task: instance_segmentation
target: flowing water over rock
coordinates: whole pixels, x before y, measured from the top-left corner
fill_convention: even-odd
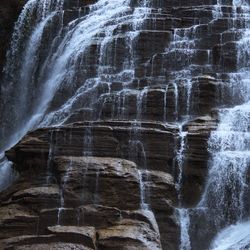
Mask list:
[[[49,0],[45,1],[28,1],[23,10],[15,26],[10,49],[7,55],[7,62],[5,68],[5,82],[2,86],[1,95],[5,97],[2,103],[2,107],[1,148],[7,148],[18,140],[31,128],[36,124],[40,114],[36,107],[43,108],[38,100],[38,96],[46,89],[48,90],[47,86],[43,86],[39,85],[38,80],[40,77],[40,71],[43,71],[46,64],[48,64],[48,59],[52,54],[54,49],[53,45],[56,41],[61,32],[62,22],[62,9],[63,1],[59,0],[52,1]],[[44,40],[51,44],[50,48],[46,47]],[[47,32],[53,33],[50,38]]]
[[[242,233],[248,229],[249,211],[249,171],[250,77],[249,2],[242,0],[194,0],[190,1],[156,0],[28,0],[16,23],[1,84],[0,121],[0,152],[5,151],[8,159],[14,162],[13,168],[21,174],[18,180],[1,194],[0,214],[11,213],[4,217],[0,230],[7,228],[0,235],[0,248],[17,246],[66,248],[75,247],[93,249],[141,249],[187,250],[224,249],[249,247],[248,233]],[[12,164],[4,158],[0,164],[0,190],[8,187],[15,179],[9,178]],[[14,238],[23,234],[28,239]]]
[[[242,104],[229,108],[220,109],[219,114],[219,124],[217,130],[212,132],[209,141],[209,148],[212,155],[206,188],[196,211],[194,209],[191,213],[196,214],[200,208],[205,209],[205,219],[208,223],[202,226],[216,228],[218,230],[232,224],[236,224],[225,229],[217,236],[211,247],[213,249],[245,249],[249,247],[249,240],[248,233],[243,230],[247,230],[248,222],[243,222],[249,220],[249,199],[250,189],[249,185],[250,155],[249,133],[250,115],[250,95],[249,88],[250,72],[249,63],[250,59],[249,48],[250,43],[249,32],[249,5],[244,1],[233,1],[235,11],[234,16],[242,16],[247,29],[243,31],[241,39],[237,43],[237,72],[230,74],[234,85],[231,91],[241,93],[241,100]],[[234,24],[232,29],[235,29]]]
[[[10,186],[13,182],[18,176],[18,175],[14,170],[12,166],[12,163],[7,160],[4,156],[5,155],[0,155],[0,177],[1,175],[0,182],[0,191],[2,191]]]
[[[227,228],[226,228],[219,233],[212,244],[212,249],[215,250],[238,249],[236,250],[244,249],[248,249],[250,246],[250,229],[250,225],[249,221],[244,223],[239,223],[235,225],[232,225]]]

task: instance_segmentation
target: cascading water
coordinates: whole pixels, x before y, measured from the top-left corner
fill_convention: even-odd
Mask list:
[[[79,20],[70,22],[67,27],[63,29],[63,1],[58,1],[44,0],[38,1],[30,0],[26,5],[16,25],[11,48],[8,54],[8,61],[5,69],[6,75],[6,83],[1,91],[3,95],[14,92],[13,88],[21,87],[23,95],[13,96],[13,103],[10,108],[19,106],[19,109],[15,111],[13,119],[16,121],[16,126],[10,133],[7,129],[8,125],[7,113],[3,117],[4,125],[1,131],[3,139],[9,133],[13,134],[13,130],[19,130],[13,139],[1,146],[7,147],[14,143],[31,128],[34,126],[40,126],[63,123],[64,119],[79,103],[79,99],[86,95],[88,95],[104,81],[108,84],[112,78],[127,78],[133,76],[132,59],[130,54],[123,61],[130,61],[122,65],[126,68],[121,68],[120,72],[112,72],[114,69],[110,65],[106,58],[112,58],[107,53],[107,45],[111,42],[116,39],[114,34],[121,25],[132,22],[133,29],[129,35],[129,43],[136,37],[133,34],[145,17],[147,12],[147,7],[138,8],[132,13],[129,4],[130,0],[116,1],[100,1],[90,6],[90,13]],[[100,52],[99,64],[96,77],[87,79],[79,72],[83,67],[91,46],[96,39]],[[79,85],[75,95],[49,115],[44,118],[48,104],[53,100],[56,90],[66,88],[77,88],[77,84]],[[48,38],[44,36],[49,29],[54,35]],[[52,45],[49,51],[47,51],[46,45],[48,40]],[[38,86],[36,90],[32,89],[32,85]],[[88,102],[88,107],[91,107],[92,102]],[[27,48],[23,53],[21,47]],[[29,32],[25,32],[28,26]],[[28,100],[33,102],[27,104]],[[6,113],[10,111],[5,108]],[[142,6],[146,6],[143,1]],[[22,65],[17,64],[22,61]],[[56,33],[54,31],[56,25]]]
[[[63,14],[62,10],[63,0],[53,0],[39,1],[29,0],[25,6],[15,25],[11,46],[7,54],[7,61],[4,70],[4,77],[0,92],[1,100],[1,105],[0,109],[2,114],[0,120],[1,124],[0,135],[0,153],[11,147],[37,123],[39,116],[33,109],[36,104],[37,94],[39,96],[40,88],[37,82],[41,70],[47,63],[48,58],[52,55],[54,47],[57,43],[57,40],[62,31],[62,22]],[[8,178],[7,173],[11,172],[10,164],[6,159],[6,164],[1,168],[2,174],[2,179]],[[52,43],[50,51],[46,51],[45,41]],[[54,33],[49,38],[46,33],[50,31]],[[47,52],[47,58],[43,57]]]
[[[4,85],[2,83],[1,96],[5,97],[2,104],[3,109],[1,132],[1,150],[6,149],[12,145],[18,140],[31,128],[37,123],[40,113],[35,111],[37,106],[41,107],[40,102],[37,102],[37,97],[42,91],[43,87],[38,85],[38,79],[42,78],[43,69],[52,55],[57,44],[57,40],[62,31],[62,23],[63,13],[62,8],[63,4],[63,0],[54,0],[38,1],[30,0],[25,6],[15,26],[10,49],[7,55],[7,61],[5,70]],[[46,42],[51,44],[50,49],[46,48]],[[47,32],[54,33],[49,38]]]
[[[18,141],[30,129],[49,126],[58,126],[70,123],[77,112],[83,114],[80,121],[88,121],[82,140],[82,157],[93,157],[96,149],[93,126],[95,121],[108,120],[124,122],[128,120],[130,135],[128,141],[128,158],[138,164],[138,179],[140,191],[140,208],[146,212],[151,210],[149,199],[148,178],[148,150],[144,144],[143,132],[144,128],[158,122],[168,127],[169,120],[176,129],[175,134],[177,140],[174,159],[176,191],[178,198],[176,211],[181,232],[179,248],[183,250],[200,249],[193,242],[203,241],[198,232],[199,227],[195,224],[200,219],[205,224],[201,226],[203,236],[212,228],[216,228],[216,233],[222,229],[216,238],[214,233],[208,232],[208,240],[214,239],[210,247],[217,250],[249,246],[249,234],[238,234],[249,228],[249,215],[247,200],[249,193],[248,180],[250,159],[249,146],[250,103],[249,72],[249,5],[246,1],[234,0],[231,8],[224,6],[224,1],[218,0],[216,5],[205,8],[209,17],[196,19],[191,24],[179,25],[180,17],[170,21],[178,23],[175,28],[171,27],[168,34],[163,28],[163,35],[169,34],[169,42],[166,46],[159,43],[155,44],[164,47],[162,51],[157,49],[148,55],[143,48],[138,48],[138,40],[142,32],[153,27],[154,34],[159,21],[156,14],[161,15],[160,21],[168,19],[177,10],[163,11],[160,7],[169,8],[168,4],[163,1],[102,0],[94,1],[83,11],[79,6],[77,19],[67,20],[68,16],[64,9],[65,0],[29,0],[26,5],[16,24],[5,70],[5,77],[0,96],[11,96],[3,99],[1,105],[2,118],[0,152],[7,149]],[[222,107],[219,111],[220,122],[216,131],[212,132],[208,145],[212,156],[206,187],[201,200],[196,208],[186,208],[182,202],[182,192],[186,163],[186,155],[189,133],[186,129],[187,124],[198,115],[193,109],[194,78],[201,75],[230,78],[228,94],[232,100],[229,108]],[[244,29],[238,29],[242,36],[237,42],[238,68],[237,73],[215,74],[212,66],[214,53],[211,48],[207,48],[205,41],[200,42],[201,33],[209,32],[210,25],[226,17],[231,17],[227,24],[230,31],[236,31],[238,17]],[[159,87],[162,99],[156,109],[163,107],[162,112],[157,119],[146,117],[149,100],[155,101],[150,94]],[[11,173],[11,163],[4,159],[0,163],[0,173],[4,177],[0,181],[0,190],[7,187],[13,179]],[[65,207],[64,194],[72,168],[71,162],[61,182],[61,197],[57,223],[61,225],[61,213]],[[99,179],[103,173],[96,171],[94,202],[98,206]],[[49,154],[48,173],[53,156],[53,147],[58,145],[52,143]],[[112,104],[110,116],[105,117],[105,105]],[[88,166],[84,170],[82,182],[86,182]],[[150,38],[142,35],[142,42]],[[129,109],[133,102],[136,110]],[[202,30],[205,24],[209,26],[207,30]],[[222,34],[218,42],[223,43]],[[150,6],[158,7],[157,11]],[[163,61],[159,66],[159,58]],[[150,18],[154,21],[147,23]],[[141,56],[142,50],[146,55]],[[152,110],[157,114],[158,110]],[[148,123],[144,124],[144,118]]]
[[[0,177],[1,175],[0,182],[0,192],[10,186],[12,182],[16,179],[18,175],[17,174],[13,169],[12,167],[12,163],[7,160],[3,154],[1,155],[0,156]]]
[[[246,179],[249,168],[249,137],[248,133],[249,127],[249,103],[245,103],[230,109],[222,110],[220,114],[220,123],[217,131],[213,132],[210,139],[210,147],[212,151],[213,157],[207,185],[204,195],[200,203],[200,206],[208,207],[217,214],[216,224],[219,228],[225,223],[232,223],[241,220],[248,215],[244,214],[247,210],[244,203],[249,190]]]
[[[133,57],[131,50],[131,45],[138,34],[136,30],[140,27],[149,10],[146,6],[146,1],[142,1],[134,11],[130,8],[130,0],[114,1],[101,0],[91,6],[88,14],[67,24],[64,17],[63,0],[29,0],[25,6],[16,24],[11,46],[7,56],[7,63],[5,69],[5,77],[0,96],[6,96],[2,103],[1,130],[1,151],[4,151],[17,142],[30,129],[43,126],[63,124],[74,110],[80,107],[91,109],[95,100],[96,91],[104,84],[110,89],[110,83],[116,81],[131,82],[134,76]],[[128,52],[120,70],[111,65],[117,62],[111,62],[116,59],[108,50],[108,46],[120,37],[115,34],[124,25],[130,25],[132,28],[126,39]],[[93,71],[85,69],[87,57],[91,54],[91,47],[96,40],[99,56],[97,57],[98,65],[97,69]],[[55,106],[51,111],[48,106],[59,92],[65,91],[65,87],[73,94],[65,102]],[[80,72],[86,71],[85,75]],[[64,97],[60,98],[64,101]]]
[[[238,250],[245,249],[249,249],[250,245],[250,222],[248,221],[249,222],[239,223],[235,225],[232,225],[227,228],[226,228],[220,232],[212,243],[211,248],[214,250],[224,250],[233,249]]]
[[[69,165],[64,176],[62,180],[60,192],[60,206],[58,210],[58,219],[57,221],[59,226],[61,222],[61,217],[64,207],[65,203],[64,198],[64,193],[67,187],[67,183],[71,173],[72,169],[72,159],[70,159]]]
[[[249,89],[250,71],[249,65],[250,57],[249,50],[250,46],[249,33],[249,5],[244,1],[233,1],[233,9],[238,10],[233,15],[240,16],[243,18],[246,28],[243,32],[242,38],[237,42],[237,67],[238,71],[230,74],[232,84],[230,96],[240,95],[242,104],[230,108],[224,108],[219,110],[219,124],[217,130],[211,133],[209,144],[209,149],[212,156],[208,178],[205,190],[201,200],[195,209],[190,209],[191,217],[191,222],[186,223],[186,227],[182,228],[181,249],[191,249],[186,236],[188,231],[195,235],[197,232],[194,226],[190,228],[190,223],[195,223],[192,218],[197,220],[197,214],[199,214],[198,219],[206,221],[201,227],[204,233],[210,230],[217,232],[226,226],[216,237],[209,248],[216,250],[231,249],[249,249],[250,243],[248,230],[249,224],[249,204],[248,199],[250,192],[248,181],[250,162],[249,146],[250,102],[250,93]],[[221,5],[215,9],[221,13]],[[234,102],[238,103],[237,98]],[[183,215],[182,219],[187,217]]]

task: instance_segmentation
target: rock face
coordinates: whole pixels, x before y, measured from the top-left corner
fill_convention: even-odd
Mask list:
[[[31,6],[27,15],[37,25],[27,28],[31,35],[17,43],[19,50],[37,38],[34,50],[28,50],[9,68],[17,70],[6,76],[11,85],[5,83],[1,95],[6,96],[0,104],[1,118],[0,147],[5,148],[9,138],[25,134],[19,142],[5,153],[7,157],[13,164],[20,177],[9,188],[0,193],[0,249],[93,249],[106,250],[119,249],[123,250],[148,249],[175,250],[179,248],[181,226],[176,212],[178,207],[191,208],[197,204],[204,189],[209,163],[208,141],[211,131],[215,130],[218,122],[217,111],[219,107],[231,105],[231,98],[241,101],[241,93],[230,94],[229,88],[234,85],[229,75],[237,68],[236,43],[241,35],[236,31],[247,24],[233,17],[240,9],[232,6],[232,1],[221,1],[205,0],[179,1],[167,0],[138,1],[117,1],[116,5],[111,1],[79,0],[65,0],[63,4],[52,10],[49,15],[42,12],[44,19],[39,20],[39,6]],[[109,17],[104,16],[105,6],[110,10],[122,9]],[[202,244],[197,243],[192,249],[201,250]]]
[[[167,237],[171,236],[172,242],[168,243],[170,249],[174,249],[175,242],[172,240],[178,241],[176,223],[172,217],[174,206],[176,202],[176,195],[173,177],[161,170],[140,170],[135,163],[115,157],[123,152],[116,152],[108,158],[101,150],[93,151],[93,156],[82,156],[82,145],[86,128],[77,124],[52,130],[42,129],[34,132],[25,137],[22,143],[8,152],[8,157],[14,161],[21,176],[17,182],[6,192],[2,194],[3,209],[17,203],[23,205],[20,214],[32,206],[31,214],[35,213],[33,224],[40,234],[45,234],[50,226],[58,225],[73,226],[91,226],[97,230],[98,240],[98,249],[113,249],[111,246],[127,249],[161,249],[159,229]],[[106,138],[102,138],[103,129],[107,138],[116,142],[115,138],[108,134],[107,129],[103,125],[96,128],[96,141],[101,149],[110,144],[111,148],[109,152],[113,151],[112,145]],[[15,236],[21,231],[7,230],[6,224],[2,222],[7,231],[4,237]],[[142,210],[145,203],[150,204],[151,209],[154,213]],[[13,217],[13,224],[18,223]],[[30,228],[26,234],[30,234]],[[31,184],[30,179],[35,181]],[[31,232],[34,233],[34,227]]]
[[[59,156],[51,158],[47,165],[45,161],[38,162],[38,158],[24,164],[19,164],[20,179],[14,185],[1,195],[1,242],[3,249],[11,247],[18,249],[61,249],[71,249],[70,247],[77,249],[130,249],[161,249],[160,235],[156,219],[153,212],[141,210],[140,182],[139,173],[134,163],[122,159],[98,157],[88,157]],[[158,197],[154,197],[155,201],[152,205],[153,209],[159,210],[159,215],[164,215],[170,219],[175,199],[173,178],[169,175],[161,175],[157,172],[151,172],[147,185],[152,187],[152,194],[158,194]],[[38,157],[45,157],[41,153]]]
[[[99,122],[71,124],[55,128],[40,129],[30,133],[18,144],[6,153],[7,157],[15,163],[16,169],[21,175],[14,185],[1,195],[3,215],[6,210],[12,211],[13,217],[2,220],[2,231],[3,244],[20,246],[36,244],[36,247],[47,247],[39,245],[44,237],[49,237],[53,243],[60,241],[68,234],[68,229],[84,230],[89,227],[93,228],[97,240],[94,244],[100,249],[129,249],[176,249],[179,241],[178,225],[174,213],[174,207],[178,205],[177,196],[174,180],[175,151],[179,144],[175,141],[178,131],[176,127],[167,127],[162,124],[146,123],[141,124],[140,138],[146,150],[138,150],[131,154],[128,149],[133,143],[133,137],[130,124],[115,122],[105,123]],[[205,179],[207,154],[204,144],[209,134],[208,128],[214,129],[216,122],[209,117],[204,117],[186,125],[186,130],[190,132],[187,139],[188,147],[186,155],[190,166],[185,171],[186,177],[183,194],[183,201],[189,205],[195,204],[200,195]],[[65,232],[58,236],[58,232],[51,237],[51,227]],[[22,231],[21,235],[32,235],[32,238],[17,238]],[[151,210],[144,210],[143,206],[149,206]],[[137,164],[132,162],[124,159],[133,159]],[[66,238],[71,239],[71,232]],[[29,218],[30,224],[25,223]]]

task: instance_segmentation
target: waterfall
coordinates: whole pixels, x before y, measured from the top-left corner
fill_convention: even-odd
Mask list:
[[[112,80],[132,81],[134,74],[132,43],[138,34],[137,30],[143,22],[148,12],[146,1],[141,1],[139,7],[132,11],[130,7],[130,0],[101,0],[90,6],[89,14],[69,23],[66,28],[64,22],[63,0],[30,0],[25,6],[16,24],[5,70],[6,74],[6,83],[2,92],[5,96],[17,93],[4,101],[12,102],[7,109],[4,103],[3,126],[1,130],[1,149],[3,150],[13,145],[32,128],[36,127],[62,124],[77,107],[86,105],[90,110],[96,100],[95,92],[104,81],[109,87]],[[123,25],[131,25],[132,29],[127,35],[128,56],[124,58],[123,67],[117,72],[113,72],[115,67],[111,68],[113,55],[108,52],[108,45],[118,38],[114,33]],[[88,57],[92,45],[96,42],[99,50],[98,65],[96,76],[91,72],[93,76],[88,79],[80,73],[86,63],[83,57]],[[46,111],[50,103],[58,92],[65,88],[70,89],[76,89],[75,93],[65,102],[55,108],[52,112]],[[84,155],[88,154],[87,150],[91,150],[90,145],[85,145],[91,143],[91,127],[84,140]],[[44,35],[50,32],[55,33],[49,39]],[[82,102],[86,96],[92,96],[90,101]],[[44,47],[48,45],[51,48],[48,52]],[[14,123],[10,120],[14,119],[15,127],[9,125]],[[8,114],[14,109],[12,117]],[[20,91],[13,90],[20,87]],[[12,81],[10,86],[8,81]],[[24,46],[24,52],[21,51]],[[18,95],[21,90],[22,94]]]
[[[72,165],[72,157],[69,162],[69,166],[67,168],[63,177],[62,178],[60,190],[60,206],[58,210],[58,216],[57,214],[58,219],[57,220],[57,224],[60,225],[61,221],[62,214],[64,209],[65,201],[64,199],[65,191],[67,187],[67,183],[69,179],[70,175],[72,171],[73,166]]]
[[[4,97],[1,104],[3,109],[1,120],[2,125],[0,130],[1,142],[0,146],[2,150],[7,149],[14,144],[30,129],[37,124],[39,117],[34,108],[37,97],[41,91],[38,82],[42,69],[48,62],[49,57],[51,56],[58,37],[60,36],[62,29],[62,22],[63,14],[62,10],[63,0],[41,0],[39,1],[29,0],[25,6],[15,26],[10,49],[7,54],[7,62],[4,71],[5,73],[0,95]],[[46,37],[49,31],[53,32],[52,37]],[[46,46],[47,43],[52,44],[48,52]]]
[[[142,24],[150,9],[146,5],[146,1],[141,1],[138,7],[132,10],[130,6],[130,0],[101,0],[89,6],[89,14],[67,23],[64,16],[64,0],[28,0],[15,26],[10,49],[7,54],[7,62],[4,70],[5,74],[0,93],[3,98],[0,109],[2,114],[0,119],[1,123],[0,136],[0,152],[3,152],[12,146],[30,130],[39,127],[60,125],[64,123],[77,108],[84,107],[91,110],[96,99],[96,93],[104,84],[110,86],[110,83],[115,81],[132,82],[134,75],[132,44],[138,34],[137,30]],[[113,55],[108,52],[108,46],[120,36],[114,34],[124,25],[128,25],[131,29],[126,35],[128,53],[119,69],[115,66]],[[98,66],[95,72],[85,69],[87,57],[90,57],[93,44],[97,44],[97,51],[98,55],[95,59]],[[71,94],[67,98],[61,97],[62,102],[58,104],[53,103],[58,93],[66,92],[65,88]]]
[[[63,16],[63,0],[57,0],[30,0],[26,5],[16,24],[5,70],[6,74],[5,84],[1,91],[3,96],[13,93],[17,94],[5,100],[12,103],[3,110],[7,113],[2,116],[4,126],[1,130],[1,135],[6,141],[1,147],[8,148],[21,138],[32,127],[60,124],[65,121],[66,117],[78,106],[83,104],[79,100],[92,92],[100,86],[102,82],[109,84],[111,80],[128,78],[132,80],[134,67],[131,69],[133,59],[130,53],[124,60],[129,62],[124,64],[119,73],[114,71],[107,59],[114,57],[107,54],[107,46],[116,39],[115,32],[123,25],[131,25],[132,29],[128,34],[129,47],[137,35],[136,29],[140,27],[147,14],[148,10],[143,0],[140,7],[131,10],[129,0],[110,1],[102,0],[90,6],[89,14],[70,23],[65,27]],[[79,72],[86,66],[86,58],[89,54],[95,40],[101,57],[95,59],[100,61],[97,72],[88,79]],[[64,103],[55,107],[53,112],[46,111],[49,103],[54,99],[57,90],[65,88],[77,89],[74,95]],[[52,34],[48,39],[45,35],[49,29]],[[22,95],[19,95],[15,88],[21,88]],[[11,117],[8,116],[11,108],[15,108]],[[14,120],[16,125],[12,128],[10,119]],[[9,134],[14,135],[8,141]],[[46,48],[49,41],[50,49]],[[87,105],[91,107],[91,100]],[[35,90],[33,86],[38,86]]]
[[[216,225],[225,224],[238,222],[249,216],[245,202],[249,193],[249,189],[246,178],[249,170],[250,158],[250,134],[249,130],[250,118],[250,93],[249,88],[245,89],[245,84],[249,85],[250,73],[249,65],[250,53],[249,47],[250,43],[249,34],[249,30],[246,30],[242,38],[238,43],[238,63],[237,81],[237,88],[239,92],[244,88],[243,103],[234,107],[221,109],[219,113],[219,118],[220,122],[216,131],[212,132],[209,142],[209,147],[212,154],[212,160],[206,188],[199,206],[205,206],[216,213]],[[242,8],[243,13],[249,10],[249,5],[244,4]],[[242,1],[235,1],[239,7]]]
[[[184,132],[183,129],[183,125],[180,125],[179,129],[180,147],[176,155],[178,168],[178,175],[176,184],[176,188],[178,195],[178,199],[181,204],[181,195],[180,190],[181,192],[182,179],[184,163],[184,158],[185,144],[186,146],[185,141],[187,134],[187,132]]]
[[[250,59],[249,18],[249,5],[244,1],[233,1],[233,18],[240,16],[244,21],[246,28],[243,32],[242,38],[237,42],[237,73],[230,73],[230,95],[237,105],[238,103],[237,99],[241,98],[241,104],[228,108],[221,108],[219,111],[219,124],[217,130],[212,132],[209,141],[209,150],[211,154],[210,168],[207,179],[205,190],[198,205],[189,212],[188,209],[178,209],[180,219],[181,237],[181,242],[180,249],[193,249],[192,242],[190,245],[190,232],[194,235],[192,240],[200,241],[197,235],[199,229],[194,226],[190,227],[195,220],[203,220],[206,222],[201,226],[203,234],[208,233],[211,229],[216,232],[222,230],[215,238],[210,247],[214,250],[239,249],[244,249],[248,248],[250,243],[249,236],[249,204],[248,199],[250,192],[248,181],[250,162],[250,135],[249,127],[250,121],[250,93],[249,89],[250,73],[249,65]],[[223,14],[221,1],[218,2],[214,10],[214,19],[221,18]],[[231,29],[236,29],[233,24]]]
[[[209,141],[209,147],[212,157],[206,185],[204,193],[196,209],[192,213],[199,213],[199,209],[204,214],[205,209],[205,217],[207,227],[212,224],[216,231],[223,229],[216,237],[211,245],[211,249],[215,250],[230,249],[247,249],[243,247],[249,247],[250,242],[249,237],[249,219],[250,215],[248,207],[248,198],[250,193],[250,189],[247,180],[249,172],[250,162],[250,138],[249,134],[250,114],[250,95],[249,86],[250,74],[249,63],[250,55],[249,22],[248,15],[250,6],[243,1],[234,1],[235,6],[244,18],[248,25],[241,38],[237,43],[237,51],[238,55],[237,64],[238,71],[230,74],[234,87],[229,90],[240,93],[243,103],[229,108],[223,108],[219,110],[219,124],[217,130],[212,132]]]
[[[205,206],[216,213],[216,223],[219,227],[225,223],[236,222],[243,219],[247,215],[243,214],[247,211],[244,201],[249,190],[246,180],[250,162],[249,141],[249,126],[250,120],[249,111],[249,101],[239,106],[225,110],[221,110],[220,115],[220,122],[217,131],[213,132],[210,139],[210,146],[213,156],[206,189],[201,202],[200,201],[200,206]]]
[[[189,233],[190,222],[190,218],[188,209],[183,208],[179,208],[178,210],[177,208],[178,215],[180,219],[180,228],[181,232],[180,247],[181,250],[191,250],[191,245]]]
[[[197,3],[197,14],[192,21],[190,9],[182,1],[170,8],[174,1],[148,0],[99,0],[89,4],[81,1],[69,11],[77,11],[77,18],[71,19],[65,7],[67,0],[28,0],[16,22],[4,72],[4,77],[0,92],[2,98],[0,108],[0,191],[9,186],[17,176],[12,171],[12,164],[1,154],[19,141],[28,131],[39,128],[52,128],[47,167],[47,185],[51,184],[51,166],[57,150],[57,132],[55,128],[78,122],[84,130],[83,135],[79,140],[82,144],[80,157],[95,157],[98,143],[95,126],[109,126],[113,132],[117,126],[125,142],[121,145],[118,139],[110,136],[106,146],[109,150],[117,143],[117,150],[125,151],[118,155],[134,162],[138,165],[136,181],[139,189],[139,207],[144,213],[158,212],[158,205],[169,207],[176,212],[176,223],[180,228],[179,246],[181,250],[195,250],[202,246],[216,250],[249,248],[250,241],[248,232],[250,216],[248,198],[250,194],[249,180],[250,164],[250,25],[249,16],[250,6],[247,0],[233,0],[226,4],[224,0],[210,1],[212,4]],[[219,122],[216,130],[211,132],[208,142],[208,150],[210,154],[209,167],[203,192],[199,202],[191,207],[185,204],[185,175],[195,156],[199,141],[189,153],[190,128],[195,130],[201,116],[211,116],[212,112]],[[164,178],[155,185],[153,171],[160,175],[164,167],[158,166],[166,158],[169,169],[173,164],[175,184],[176,201],[165,199],[154,207],[150,205],[155,186],[160,185],[165,188]],[[232,63],[226,73],[222,56],[225,43],[223,39],[233,41],[230,46],[236,45],[237,69],[231,69]],[[60,184],[60,207],[58,211],[58,225],[62,220],[62,211],[66,210],[64,196],[74,167],[71,159]],[[160,155],[159,151],[150,155],[150,143],[156,145],[154,134],[169,138],[172,149],[168,152],[170,156]],[[219,108],[213,103],[203,112],[199,110],[210,103],[205,101],[207,92],[213,92],[210,87],[219,88],[222,93]],[[102,170],[98,169],[94,175],[94,204],[98,207],[101,193]],[[206,77],[205,91],[194,85],[197,77]],[[151,36],[156,36],[155,48],[150,51],[150,45],[144,45]],[[86,165],[82,179],[84,185],[88,177],[89,165]],[[202,33],[208,33],[208,41],[215,44],[207,45]],[[156,169],[149,164],[157,159]],[[231,57],[231,47],[224,49]],[[211,78],[219,82],[210,84]],[[106,156],[106,152],[102,152],[101,157]],[[82,190],[82,202],[85,197]],[[198,11],[204,7],[204,12]],[[188,16],[183,17],[178,12]],[[171,170],[165,170],[169,175]],[[203,244],[205,238],[208,242]]]
[[[10,49],[7,54],[7,62],[4,70],[5,74],[1,90],[1,96],[3,96],[1,124],[3,124],[1,128],[1,150],[8,148],[15,143],[30,129],[39,121],[40,114],[36,112],[36,106],[42,103],[36,103],[37,99],[41,92],[41,87],[38,83],[42,72],[52,54],[57,43],[57,39],[60,35],[62,30],[62,25],[63,13],[62,8],[63,4],[63,0],[38,0],[40,1],[29,0],[25,6],[15,26]],[[46,36],[48,31],[54,33],[50,37]],[[47,44],[50,44],[50,49],[46,48]]]

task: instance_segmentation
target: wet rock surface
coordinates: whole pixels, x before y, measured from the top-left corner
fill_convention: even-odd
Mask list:
[[[91,157],[76,157],[58,156],[49,162],[54,165],[49,170],[47,165],[36,160],[29,166],[34,170],[33,175],[25,166],[20,172],[21,178],[1,195],[1,206],[0,210],[1,218],[1,244],[3,248],[26,249],[48,249],[67,249],[71,246],[75,249],[118,249],[161,249],[160,236],[156,217],[152,212],[141,210],[140,186],[138,172],[135,164],[129,161],[115,158]],[[165,190],[163,201],[169,200],[160,205],[157,198],[153,208],[171,217],[172,203],[174,202],[173,191],[174,182],[169,175],[158,177],[153,173],[160,182],[154,182],[153,190],[159,195]],[[41,171],[38,176],[36,170]]]
[[[2,222],[7,233],[2,233],[2,239],[20,235],[20,229],[22,234],[33,235],[32,242],[36,241],[33,234],[35,230],[39,236],[36,243],[39,247],[45,247],[38,244],[40,235],[46,235],[51,232],[50,227],[63,228],[92,227],[97,231],[97,242],[98,249],[110,249],[114,246],[120,249],[161,249],[163,244],[169,249],[176,249],[178,242],[178,228],[176,219],[174,215],[174,207],[178,204],[175,186],[174,161],[174,150],[179,147],[175,139],[179,130],[174,126],[167,126],[161,123],[142,123],[140,128],[140,136],[144,148],[135,149],[134,155],[128,152],[134,138],[131,129],[131,124],[124,122],[111,122],[92,122],[76,123],[54,128],[40,129],[32,132],[25,136],[22,141],[6,153],[7,157],[13,162],[20,175],[19,179],[9,189],[2,193],[1,197],[3,213],[7,209],[18,206],[23,217],[13,210],[14,218]],[[189,205],[195,204],[203,189],[208,154],[205,146],[210,130],[216,128],[216,120],[208,116],[198,118],[184,128],[189,132],[186,152],[187,162],[185,170],[186,179],[183,188],[183,199]],[[143,202],[149,206],[151,210],[142,210]],[[32,228],[24,223],[27,218],[31,221]],[[53,239],[58,239],[58,233],[55,229],[56,234]],[[65,235],[71,238],[71,234],[66,231]],[[84,156],[84,152],[88,154],[93,156]],[[87,134],[91,130],[91,137]],[[18,241],[20,245],[26,244]],[[87,139],[91,139],[91,144]],[[136,163],[129,160],[133,159]]]
[[[216,129],[218,121],[217,108],[229,104],[232,97],[229,90],[232,86],[230,75],[237,68],[235,42],[241,38],[236,29],[230,31],[232,23],[241,29],[245,24],[239,20],[232,21],[233,16],[232,1],[223,1],[220,14],[215,8],[217,1],[194,0],[190,1],[148,1],[150,9],[142,23],[136,24],[140,29],[133,31],[135,24],[127,18],[142,1],[132,0],[126,14],[126,20],[113,30],[114,40],[107,36],[108,43],[103,43],[104,31],[96,34],[91,44],[74,66],[75,75],[61,84],[51,100],[44,115],[40,120],[39,128],[28,133],[13,147],[7,151],[6,155],[20,175],[10,188],[0,193],[0,249],[87,249],[113,250],[153,249],[177,250],[180,243],[180,227],[176,213],[176,207],[194,207],[199,200],[204,189],[209,163],[208,141],[211,131]],[[67,31],[67,25],[78,18],[86,18],[95,0],[84,1],[66,0],[63,6],[62,34]],[[26,104],[33,107],[40,89],[33,90],[29,87],[27,93],[32,97]],[[6,134],[1,131],[3,139],[13,132],[6,129]],[[8,106],[3,112],[12,114],[12,106]],[[137,33],[136,38],[126,34]],[[240,93],[235,93],[236,98],[240,99]],[[16,122],[11,122],[10,127],[14,127]],[[5,118],[3,125],[9,124]],[[46,53],[46,42],[43,49]],[[0,54],[0,69],[2,59]]]

